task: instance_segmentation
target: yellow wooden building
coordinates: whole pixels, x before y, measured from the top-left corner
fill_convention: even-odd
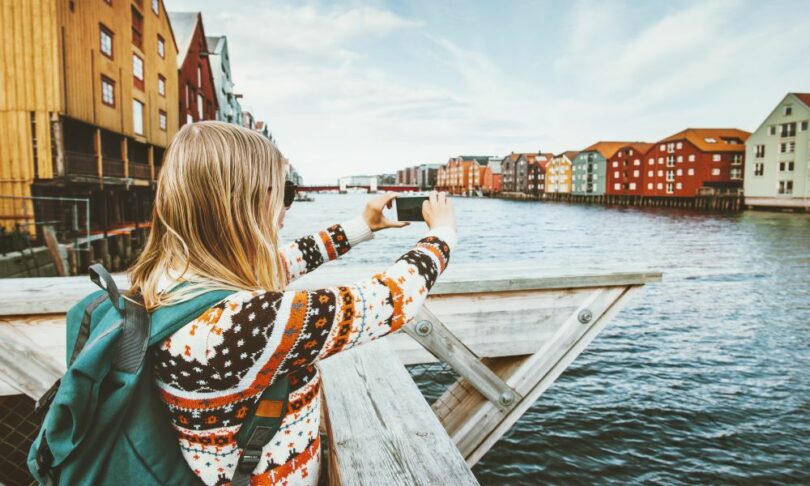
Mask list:
[[[146,220],[153,199],[154,181],[165,147],[178,128],[177,46],[162,0],[0,0],[0,196],[82,197],[91,199],[91,227],[102,230],[122,222]],[[33,204],[0,197],[0,216],[7,229],[16,221],[28,225],[46,216],[35,213]]]

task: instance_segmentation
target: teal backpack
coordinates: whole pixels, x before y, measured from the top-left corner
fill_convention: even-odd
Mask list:
[[[184,485],[201,483],[184,460],[166,408],[157,395],[153,381],[151,355],[148,351],[211,307],[230,295],[232,291],[210,291],[182,303],[159,308],[151,314],[146,311],[139,295],[123,296],[108,272],[99,264],[89,268],[91,280],[103,290],[92,292],[67,312],[67,371],[37,403],[37,412],[44,415],[39,432],[28,454],[28,468],[40,484],[94,484]],[[237,486],[248,484],[251,472],[259,462],[262,447],[279,429],[287,407],[289,380],[285,377],[266,390],[259,399],[280,402],[280,414],[276,417],[258,417],[253,409],[237,437],[237,444],[244,451],[231,484]]]

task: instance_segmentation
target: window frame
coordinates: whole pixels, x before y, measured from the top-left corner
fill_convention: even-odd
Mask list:
[[[146,107],[145,103],[136,98],[133,98],[133,131],[136,135],[143,136],[145,135],[145,122],[144,115],[146,111]],[[141,132],[138,131],[138,126],[136,122],[136,105],[140,106],[140,126]]]
[[[102,104],[109,107],[114,108],[116,107],[115,86],[115,81],[101,73],[101,94]],[[105,98],[105,84],[109,85],[112,90],[112,100],[109,104]]]
[[[161,59],[165,59],[165,39],[159,34],[157,34],[157,52],[159,56]]]
[[[145,64],[143,59],[137,53],[133,52],[133,59],[132,57],[133,65],[132,71],[133,77],[133,83],[134,87],[142,91],[145,91]],[[139,78],[136,69],[139,61],[140,65],[140,76]]]
[[[158,94],[163,97],[166,97],[166,79],[162,74],[158,73],[158,82],[157,86]]]
[[[166,111],[161,109],[160,111],[159,109],[159,121],[158,125],[160,130],[166,132],[167,130],[167,123],[168,118],[167,113]]]
[[[114,44],[114,32],[103,24],[104,23],[99,23],[99,52],[105,57],[111,60],[114,60],[115,53]],[[109,54],[104,51],[103,35],[106,34],[110,39],[110,50]]]

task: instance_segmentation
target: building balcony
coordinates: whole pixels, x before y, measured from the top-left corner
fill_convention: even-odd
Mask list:
[[[104,157],[103,159],[102,166],[103,170],[102,175],[106,177],[117,177],[122,178],[125,176],[124,167],[124,161],[121,159]]]
[[[145,179],[151,179],[151,171],[149,165],[142,163],[130,162],[129,165],[129,174],[128,174],[130,178]]]
[[[65,174],[68,175],[74,174],[79,175],[87,175],[98,176],[97,156],[94,154],[72,151],[64,151],[65,170]]]

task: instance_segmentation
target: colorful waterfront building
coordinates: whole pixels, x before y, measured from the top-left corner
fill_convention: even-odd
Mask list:
[[[502,159],[498,158],[494,158],[489,160],[487,165],[484,169],[482,179],[481,190],[486,195],[493,195],[501,192],[502,188]]]
[[[606,180],[607,160],[613,156],[620,148],[636,142],[600,141],[588,147],[576,155],[572,162],[572,195],[604,195],[606,188]]]
[[[227,40],[227,36],[206,36],[206,42],[209,62],[211,67],[217,102],[216,119],[230,123],[241,124],[241,110],[237,96],[234,91],[234,84],[232,76]]]
[[[449,159],[447,166],[447,190],[453,194],[468,194],[480,190],[483,173],[483,168],[491,157],[488,156],[458,156]]]
[[[606,178],[606,187],[605,194],[610,195],[641,195],[644,187],[644,155],[653,147],[652,143],[637,142],[619,148],[607,161]]]
[[[203,120],[217,120],[218,103],[201,12],[170,12],[169,15],[173,31],[177,41],[178,51],[177,62],[179,89],[179,105],[180,109],[179,120],[180,127],[185,124]]]
[[[546,193],[571,193],[572,171],[572,163],[578,152],[574,151],[567,151],[553,157],[551,162],[548,166],[546,172]]]
[[[516,192],[516,170],[517,162],[521,154],[513,152],[503,158],[501,163],[502,179],[502,192]]]
[[[744,175],[744,185],[745,203],[748,207],[810,209],[810,130],[808,126],[810,122],[810,93],[788,93],[746,142],[746,161]]]
[[[39,196],[88,198],[90,202],[90,228],[103,230],[122,221],[137,222],[149,219],[154,192],[154,182],[165,147],[178,128],[177,47],[162,1],[140,2],[52,0],[12,0],[3,2],[0,20],[0,105],[0,194],[21,197]],[[50,211],[45,203],[36,209],[30,200],[0,199],[0,214],[32,232],[36,229],[34,221],[54,221],[56,227],[70,228],[77,219],[80,227],[86,227],[84,205],[75,213]]]
[[[416,179],[415,183],[421,191],[431,190],[435,188],[437,184],[437,174],[440,164],[423,164],[416,167]]]
[[[742,192],[745,154],[745,142],[751,136],[749,132],[733,128],[689,128],[660,140],[645,154],[643,196],[681,197],[694,197],[700,195],[725,194],[738,194]]]
[[[550,153],[540,153],[536,154],[522,154],[518,161],[518,177],[519,191],[530,195],[537,196],[545,192],[546,174],[547,167],[554,155]]]

